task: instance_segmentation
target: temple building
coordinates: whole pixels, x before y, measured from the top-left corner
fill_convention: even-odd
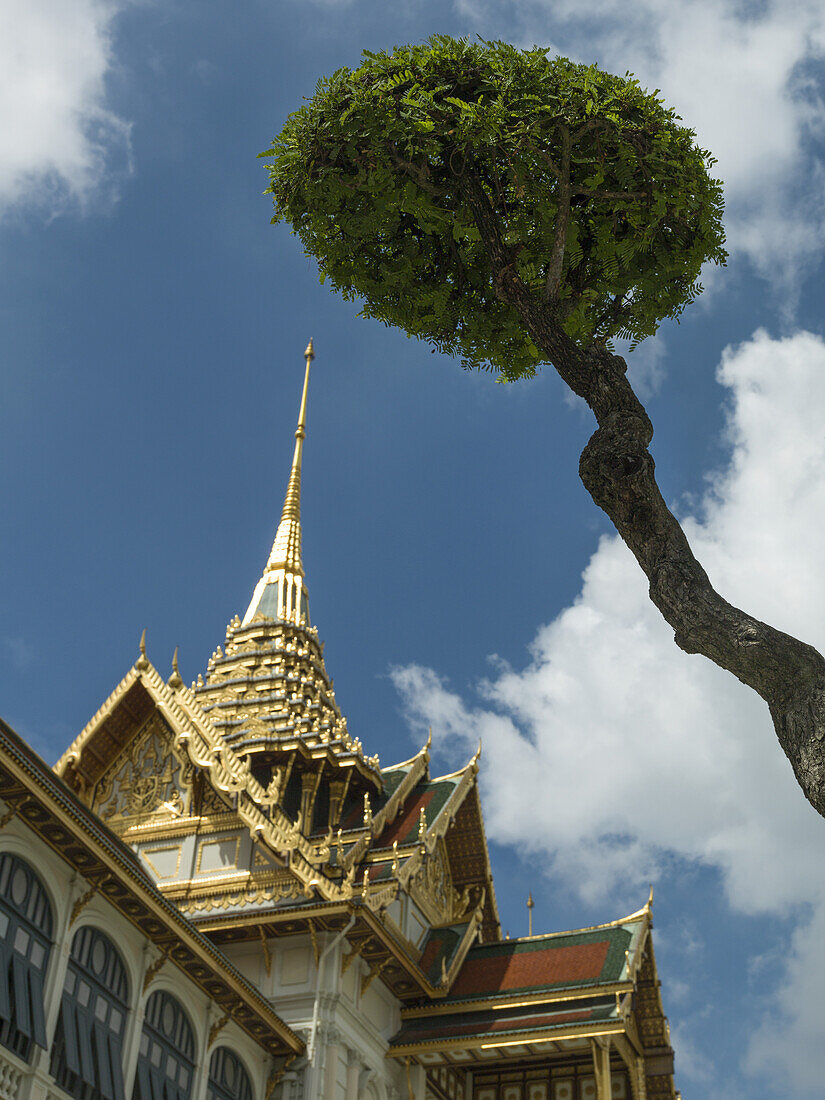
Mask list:
[[[134,664],[52,770],[8,727],[0,722],[0,1100],[558,1100],[677,1100],[668,1025],[663,1014],[651,935],[651,905],[602,926],[509,939],[502,936],[479,795],[479,752],[451,775],[432,775],[429,740],[412,759],[383,767],[369,738],[353,735],[337,703],[317,629],[311,622],[301,543],[301,471],[313,346],[310,342],[287,493],[272,549],[243,618],[235,616],[195,684],[185,687],[175,661],[168,680],[149,662],[143,638]]]

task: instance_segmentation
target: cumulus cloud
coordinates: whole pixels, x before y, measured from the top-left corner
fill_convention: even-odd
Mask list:
[[[682,653],[648,598],[644,576],[618,537],[604,537],[585,570],[579,598],[537,633],[526,668],[501,667],[467,699],[431,670],[415,666],[395,670],[394,677],[412,724],[432,724],[440,742],[457,743],[465,750],[484,737],[485,816],[494,839],[527,848],[541,844],[544,865],[588,902],[608,898],[634,908],[645,882],[668,875],[674,859],[718,868],[730,906],[747,915],[801,913],[770,1024],[747,1060],[750,1070],[788,1075],[804,1096],[818,1089],[825,1066],[825,1052],[808,1034],[821,1016],[820,993],[825,967],[825,825],[804,799],[777,742],[766,707],[758,697],[705,659]],[[737,605],[825,651],[825,342],[805,332],[778,341],[762,331],[724,353],[717,377],[728,393],[729,464],[710,479],[701,506],[682,519],[689,539],[717,589]],[[515,802],[532,805],[529,827],[510,810]]]
[[[112,23],[126,0],[22,0],[0,5],[0,214],[32,205],[51,214],[73,204],[84,208],[91,199],[111,194],[113,175],[125,171],[129,161],[129,125],[107,106],[106,78],[112,67]]]
[[[645,86],[659,89],[718,159],[717,171],[726,184],[728,241],[734,255],[748,256],[759,272],[779,285],[792,305],[802,271],[817,260],[825,240],[825,180],[822,157],[825,122],[821,63],[825,46],[825,10],[819,0],[770,0],[756,5],[734,0],[638,0],[629,5],[621,0],[528,0],[515,6],[482,0],[456,0],[457,8],[485,35],[512,37],[516,33],[526,45],[553,43],[554,48],[617,72],[633,71]]]

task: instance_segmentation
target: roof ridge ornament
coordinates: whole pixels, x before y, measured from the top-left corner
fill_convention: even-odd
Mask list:
[[[168,686],[176,690],[183,687],[184,683],[180,674],[178,664],[178,648],[176,645],[172,660],[172,674],[167,682]]]
[[[136,662],[135,667],[140,670],[148,669],[149,665],[146,650],[146,628],[144,628],[141,637],[139,645],[139,657]]]

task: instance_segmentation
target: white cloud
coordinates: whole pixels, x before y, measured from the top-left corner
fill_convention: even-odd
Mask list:
[[[113,63],[111,37],[113,20],[126,0],[7,0],[0,4],[0,213],[30,205],[52,214],[71,204],[83,206],[111,193],[113,165],[129,166],[129,126],[107,106],[105,81]]]
[[[682,654],[647,596],[645,578],[617,537],[604,537],[585,570],[580,597],[537,634],[526,669],[501,668],[480,686],[476,703],[467,702],[431,670],[411,666],[393,673],[413,723],[432,723],[438,742],[458,744],[466,752],[482,735],[485,814],[491,834],[498,841],[543,848],[544,864],[588,901],[608,898],[634,908],[648,880],[666,876],[673,857],[719,868],[729,904],[745,915],[806,913],[796,931],[770,1028],[753,1048],[748,1064],[754,1071],[789,1074],[801,1092],[819,1087],[825,1067],[825,1051],[808,1036],[821,1018],[820,992],[825,975],[825,824],[803,798],[773,732],[767,709],[758,697],[705,659]],[[682,520],[688,537],[718,590],[751,613],[825,649],[825,342],[807,332],[776,341],[760,330],[749,341],[724,353],[717,378],[729,390],[728,435],[733,452],[728,466],[709,482],[700,513]],[[530,822],[511,812],[515,803],[531,805]]]
[[[456,0],[456,6],[484,35],[519,36],[524,45],[552,41],[558,49],[617,72],[633,71],[645,86],[658,88],[697,133],[700,143],[718,157],[717,171],[726,184],[728,242],[733,253],[747,256],[761,273],[781,286],[792,303],[799,284],[800,267],[814,264],[825,242],[825,182],[822,171],[822,139],[825,122],[821,77],[815,68],[825,49],[825,9],[819,0],[769,0],[755,5],[735,0],[595,0],[530,0],[513,6],[476,0]]]

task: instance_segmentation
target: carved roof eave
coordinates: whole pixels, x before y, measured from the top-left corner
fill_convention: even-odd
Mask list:
[[[418,783],[429,774],[429,740],[417,755],[409,760],[383,771],[390,771],[409,766],[409,771],[383,807],[375,816],[370,827],[365,829],[347,852],[342,862],[343,868],[348,871],[355,867],[369,856],[373,840],[395,819],[407,798]]]
[[[436,1039],[396,1046],[390,1045],[385,1055],[389,1058],[409,1058],[418,1060],[417,1056],[423,1053],[449,1051],[467,1051],[491,1046],[506,1047],[516,1044],[521,1048],[533,1044],[584,1039],[599,1037],[623,1037],[626,1033],[624,1022],[617,1020],[613,1022],[599,1021],[582,1025],[570,1025],[552,1029],[544,1027],[529,1031],[498,1032],[494,1037],[488,1034],[467,1038],[451,1036],[446,1039]]]
[[[374,837],[378,837],[385,827],[394,820],[407,798],[414,788],[420,781],[428,776],[429,746],[429,741],[412,759],[384,771],[395,770],[402,767],[409,767],[408,772],[386,803],[373,819],[372,832]]]
[[[307,921],[340,913],[355,916],[361,927],[365,928],[399,964],[414,982],[419,994],[438,1000],[446,996],[475,938],[483,916],[480,905],[473,913],[448,971],[446,983],[433,984],[408,950],[406,945],[386,925],[379,910],[370,904],[379,892],[375,892],[366,900],[361,894],[342,902],[319,902],[313,905],[284,906],[268,912],[234,913],[223,915],[210,914],[202,918],[195,917],[193,923],[207,935],[233,927],[251,926],[256,927],[292,923],[303,920]],[[358,931],[358,923],[347,936],[351,939]]]
[[[256,754],[287,755],[294,752],[300,753],[304,760],[325,765],[334,770],[352,769],[358,772],[364,780],[381,790],[381,767],[370,764],[368,760],[354,749],[348,748],[338,750],[335,746],[336,742],[309,744],[300,734],[290,734],[284,737],[273,736],[269,741],[262,738],[258,741],[248,740],[228,743],[231,748],[243,754]],[[215,725],[216,732],[221,736],[225,736],[223,728]],[[198,699],[193,696],[196,706]],[[209,717],[203,712],[208,722]]]
[[[399,762],[382,769],[384,773],[393,771],[414,765],[423,758],[425,764],[429,764],[430,754],[430,750],[432,743],[432,733],[430,730],[427,740],[422,748],[412,757],[407,760]]]
[[[479,748],[465,767],[446,776],[437,777],[432,781],[461,777],[459,783],[433,822],[429,825],[424,840],[428,852],[432,852],[439,838],[446,836],[460,807],[470,792],[475,791],[481,825],[480,832],[484,864],[484,885],[487,903],[500,937],[500,921],[495,894],[492,871],[477,781],[481,744]]]
[[[140,681],[170,726],[177,747],[186,753],[193,765],[206,775],[213,788],[221,795],[237,795],[237,803],[233,808],[253,837],[263,842],[281,859],[285,851],[290,852],[290,867],[310,897],[314,889],[326,900],[344,900],[352,895],[351,885],[333,883],[312,864],[313,845],[278,806],[272,806],[269,818],[260,809],[266,798],[265,792],[238,757],[225,744],[189,689],[182,685],[173,690],[147,659],[141,658],[112,693],[54,768],[61,777],[71,764],[77,762],[102,722],[111,714],[134,684]]]
[[[7,725],[0,720],[0,775],[10,781],[1,783],[3,800],[35,831],[159,949],[161,958],[176,965],[210,997],[227,1007],[231,1003],[230,1016],[257,1042],[277,1055],[303,1053],[304,1043],[272,1009],[268,1003],[212,943],[183,916],[174,904],[162,897],[131,850],[119,840]],[[239,1010],[242,1004],[249,1009],[244,1016]],[[216,992],[216,980],[220,983],[221,993]]]
[[[84,749],[105,719],[109,717],[137,681],[141,679],[142,669],[136,664],[130,670],[96,712],[54,766],[54,770],[59,777],[64,778],[69,766],[78,762]]]
[[[480,831],[482,840],[485,872],[485,886],[487,894],[487,904],[493,916],[498,937],[501,938],[501,926],[495,890],[483,811],[480,795],[476,784],[474,788],[478,804],[478,810],[481,827]]]

